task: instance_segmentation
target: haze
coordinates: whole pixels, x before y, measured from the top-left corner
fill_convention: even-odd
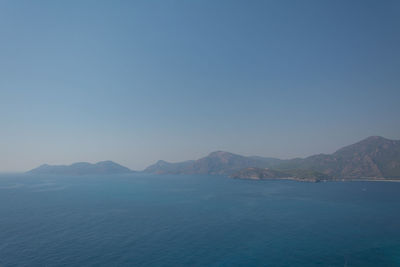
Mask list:
[[[133,169],[142,169],[157,160],[178,161],[198,158],[216,150],[223,150],[246,155],[274,156],[282,158],[301,157],[321,152],[330,153],[339,147],[350,144],[373,134],[400,140],[400,28],[400,1],[134,1],[1,1],[0,9],[0,171],[24,171],[42,164],[67,164],[79,161],[95,162],[110,159]]]

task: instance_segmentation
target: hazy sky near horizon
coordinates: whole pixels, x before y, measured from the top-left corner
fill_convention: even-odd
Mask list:
[[[78,161],[96,162],[110,159],[134,169],[141,169],[159,159],[174,161],[199,158],[216,149],[243,154],[286,158],[333,152],[337,149],[371,135],[377,135],[400,140],[400,1],[311,1],[39,1],[0,1],[0,171],[24,171],[43,163],[66,164]]]

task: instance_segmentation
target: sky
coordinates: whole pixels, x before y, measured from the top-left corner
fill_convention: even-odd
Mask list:
[[[160,159],[173,162],[202,157],[217,149],[245,155],[269,156],[283,158],[304,157],[317,153],[331,153],[339,148],[373,135],[400,140],[400,1],[337,0],[213,1],[22,1],[5,0],[0,3],[0,172],[25,171],[42,164],[68,164],[79,161],[95,162],[103,160],[112,160],[136,170],[140,170]]]

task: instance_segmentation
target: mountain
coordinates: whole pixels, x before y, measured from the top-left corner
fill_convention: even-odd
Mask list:
[[[314,155],[304,159],[294,159],[285,161],[273,166],[276,169],[283,170],[300,169],[317,171],[338,179],[376,178],[383,178],[400,179],[400,140],[391,140],[377,136],[372,136],[354,144],[342,148],[331,154],[322,154]]]
[[[45,164],[38,167],[27,172],[33,174],[45,174],[68,175],[78,175],[101,174],[115,174],[132,173],[133,171],[123,166],[111,161],[104,161],[94,164],[83,162],[76,163],[69,165],[49,165]]]
[[[275,175],[280,177],[282,175],[302,179],[307,177],[318,180],[341,179],[400,179],[400,140],[391,140],[377,136],[371,136],[359,142],[342,148],[331,154],[319,154],[304,158],[299,158],[284,160],[273,158],[266,158],[254,156],[248,157],[222,151],[216,151],[201,159],[188,161],[177,163],[169,163],[164,161],[160,161],[144,170],[145,172],[163,174],[212,174],[227,175],[245,178],[246,173],[249,179],[253,177],[266,178],[270,178]]]
[[[273,158],[253,157],[247,157],[223,151],[217,151],[211,153],[207,156],[200,159],[176,163],[170,163],[163,161],[159,161],[155,164],[150,166],[143,171],[145,172],[163,174],[206,174],[229,175],[238,170],[249,167],[253,167],[266,168],[274,164],[278,164],[281,160]]]

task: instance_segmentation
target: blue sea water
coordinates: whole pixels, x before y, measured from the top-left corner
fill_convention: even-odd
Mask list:
[[[378,182],[344,182],[306,183],[279,180],[263,181],[236,180],[218,176],[158,176],[138,174],[129,175],[64,177],[13,175],[0,175],[0,266],[400,266],[400,183]]]

